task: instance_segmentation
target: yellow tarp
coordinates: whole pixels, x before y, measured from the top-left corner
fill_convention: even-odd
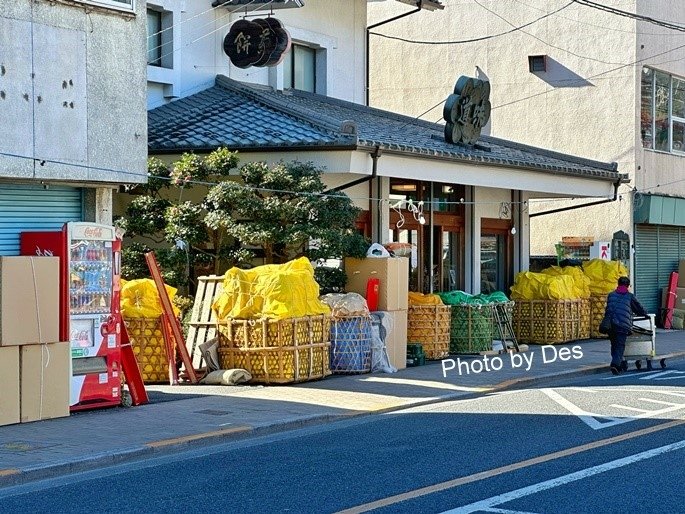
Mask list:
[[[622,276],[628,276],[628,270],[623,264],[617,261],[607,261],[600,259],[593,259],[583,263],[583,270],[585,274],[590,280],[590,290],[593,295],[605,295],[614,290],[617,286],[618,278]]]
[[[319,287],[314,278],[314,270],[309,260],[305,257],[280,265],[266,265],[247,270],[242,270],[234,267],[227,271],[224,280],[222,293],[214,303],[212,307],[218,318],[252,319],[257,318],[282,319],[324,314],[330,314],[330,307],[319,300]]]
[[[126,281],[122,280],[121,296],[120,305],[122,316],[125,318],[158,318],[163,312],[159,297],[154,281],[151,279],[135,279],[137,280]],[[177,292],[177,289],[165,284],[169,297],[172,301]],[[180,311],[176,306],[172,304],[174,312],[177,317],[180,315]]]
[[[570,275],[560,275],[554,276],[543,273],[521,272],[516,275],[514,284],[511,288],[511,299],[516,300],[577,299],[574,280]]]
[[[443,305],[444,303],[438,295],[434,294],[425,294],[414,292],[408,292],[408,305]]]
[[[580,267],[574,266],[558,267],[560,266],[552,266],[543,270],[542,273],[552,276],[570,276],[573,281],[573,293],[575,298],[588,298],[591,296],[590,285],[591,282]]]

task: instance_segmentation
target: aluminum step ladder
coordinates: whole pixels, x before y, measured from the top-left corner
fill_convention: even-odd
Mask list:
[[[510,351],[521,352],[514,332],[511,318],[507,309],[507,303],[495,303],[493,306],[493,315],[498,334],[503,346],[502,352],[508,352]]]

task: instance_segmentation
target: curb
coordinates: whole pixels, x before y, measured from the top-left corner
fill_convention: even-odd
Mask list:
[[[245,426],[233,427],[229,429],[185,436],[159,441],[155,441],[133,448],[93,455],[83,459],[61,462],[23,469],[0,469],[0,490],[6,487],[19,486],[30,482],[52,478],[65,474],[89,471],[103,467],[131,462],[153,456],[159,456],[197,447],[276,434],[314,426],[396,412],[402,410],[451,401],[471,399],[487,394],[509,390],[554,380],[599,374],[607,371],[607,364],[601,364],[560,372],[508,380],[497,384],[483,386],[486,391],[459,393],[449,393],[440,397],[369,411],[359,411],[342,414],[323,414],[290,421],[255,427]],[[656,359],[676,359],[685,357],[685,351],[656,356]]]

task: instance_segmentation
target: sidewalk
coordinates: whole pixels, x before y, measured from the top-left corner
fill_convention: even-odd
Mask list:
[[[501,369],[493,371],[500,363],[488,356],[486,370],[476,373],[485,364],[484,357],[453,357],[455,368],[443,374],[443,365],[440,361],[390,374],[379,373],[353,376],[335,375],[320,381],[290,386],[147,386],[151,404],[137,407],[105,409],[78,413],[66,418],[0,427],[0,487],[140,457],[196,443],[259,435],[357,416],[391,411],[411,406],[467,397],[508,388],[529,386],[541,381],[566,376],[608,372],[609,344],[607,340],[587,340],[557,346],[543,354],[542,347],[531,345],[526,353],[501,356]],[[660,331],[656,334],[658,356],[685,357],[685,331]]]

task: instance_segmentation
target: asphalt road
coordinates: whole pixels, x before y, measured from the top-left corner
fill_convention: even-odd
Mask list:
[[[685,447],[685,362],[654,373],[628,373],[618,377],[599,375],[589,378],[561,381],[536,388],[507,392],[316,427],[244,441],[238,441],[0,490],[0,512],[27,512],[188,512],[256,513],[271,512],[363,512],[374,508],[379,512],[621,513],[626,512],[682,512]]]

